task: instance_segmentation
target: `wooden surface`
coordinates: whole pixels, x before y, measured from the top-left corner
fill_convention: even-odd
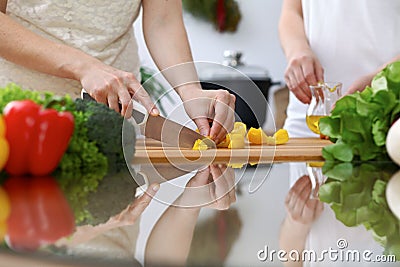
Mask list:
[[[160,142],[149,139],[138,140],[136,146],[136,151],[134,164],[150,163],[171,163],[184,164],[201,163],[201,164],[214,162],[215,163],[261,163],[286,162],[322,161],[322,148],[332,143],[329,141],[316,138],[291,138],[287,144],[275,146],[248,145],[245,149],[228,149],[222,148],[199,151],[188,149],[181,149],[174,147],[163,146]]]

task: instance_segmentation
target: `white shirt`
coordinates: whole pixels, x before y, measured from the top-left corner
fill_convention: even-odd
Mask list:
[[[321,62],[325,72],[325,81],[343,82],[343,92],[357,79],[375,70],[380,66],[384,64],[400,53],[400,1],[396,0],[331,0],[327,1],[315,0],[303,0],[302,5],[305,31],[312,49]],[[306,127],[305,118],[307,105],[303,104],[291,93],[287,112],[288,118],[284,126],[292,137],[316,136]]]

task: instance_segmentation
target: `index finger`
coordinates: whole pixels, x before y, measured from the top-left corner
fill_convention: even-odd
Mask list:
[[[143,87],[143,86],[135,84],[136,83],[130,83],[129,88],[131,90],[133,94],[133,98],[140,102],[146,109],[149,113],[150,115],[157,116],[160,114],[159,110],[157,109],[148,93],[147,93]]]

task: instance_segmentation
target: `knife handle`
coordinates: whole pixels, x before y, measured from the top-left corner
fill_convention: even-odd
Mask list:
[[[144,125],[148,118],[149,114],[143,105],[133,99],[132,100],[133,109],[132,112],[132,118],[135,120],[136,124],[140,126]],[[84,100],[96,101],[95,99],[88,94],[84,88],[81,91],[81,98]],[[122,108],[120,103],[119,102],[119,106],[120,110]]]

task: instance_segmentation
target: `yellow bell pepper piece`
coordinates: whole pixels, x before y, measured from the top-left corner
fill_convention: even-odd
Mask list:
[[[255,128],[251,127],[248,132],[247,134],[247,138],[250,143],[259,145],[263,144],[267,142],[268,137],[262,129],[261,127],[257,129],[258,128]]]
[[[217,146],[217,148],[228,148],[230,141],[230,136],[228,133],[225,137],[224,141],[220,142]]]
[[[287,143],[289,140],[289,136],[287,130],[283,129],[281,129],[277,131],[273,136],[275,140],[275,144],[278,145]]]
[[[288,142],[289,138],[287,131],[285,129],[281,129],[276,132],[273,136],[269,136],[265,133],[261,127],[257,129],[255,128],[250,128],[250,129],[247,134],[247,139],[248,139],[250,143],[259,145],[263,144],[272,145],[279,145]]]
[[[241,134],[243,133],[232,133],[228,134],[230,142],[229,143],[228,148],[231,149],[241,149],[245,147],[245,145],[244,136]]]
[[[202,139],[197,139],[194,144],[192,149],[195,150],[207,150],[208,148],[207,144],[205,142],[204,143]]]
[[[246,164],[244,163],[229,163],[227,166],[234,169],[239,169],[244,168],[242,167]]]
[[[9,145],[5,137],[6,133],[6,127],[4,119],[0,114],[0,171],[3,169],[8,159],[9,153]]]
[[[245,136],[247,132],[247,128],[246,124],[245,124],[242,122],[235,122],[234,124],[234,128],[231,133],[236,133],[240,134],[244,137]]]

